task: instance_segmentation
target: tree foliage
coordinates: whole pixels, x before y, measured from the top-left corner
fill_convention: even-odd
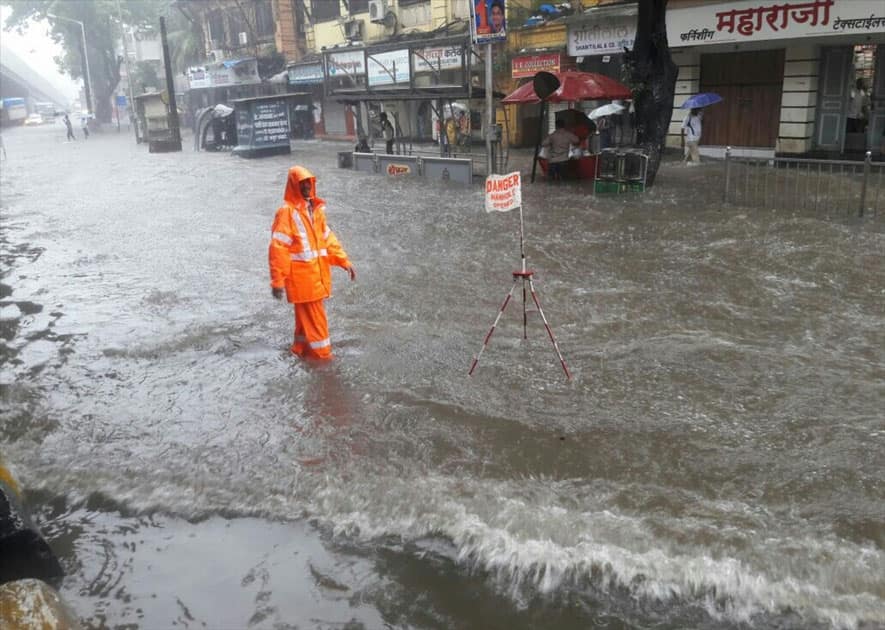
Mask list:
[[[56,60],[61,70],[76,78],[85,78],[85,66],[83,62],[81,27],[74,20],[84,24],[89,72],[91,79],[95,112],[100,121],[109,122],[111,118],[111,97],[120,82],[120,71],[123,59],[116,48],[122,34],[120,16],[127,27],[159,29],[159,16],[166,15],[174,25],[170,29],[170,40],[175,32],[179,42],[178,50],[187,50],[178,57],[182,63],[188,62],[200,48],[200,36],[193,37],[194,25],[188,22],[182,14],[170,7],[171,3],[151,0],[29,0],[0,0],[0,4],[11,7],[12,11],[5,25],[5,29],[25,30],[31,22],[44,20],[49,24],[51,38],[62,46],[64,54]]]

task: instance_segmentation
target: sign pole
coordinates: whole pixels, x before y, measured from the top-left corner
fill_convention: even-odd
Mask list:
[[[529,291],[567,379],[571,380],[571,375],[562,355],[552,330],[543,312],[539,298],[533,284],[533,271],[527,268],[524,241],[524,216],[521,192],[521,175],[518,171],[505,175],[490,175],[486,180],[486,211],[509,211],[518,207],[520,215],[519,226],[521,269],[512,273],[512,285],[499,309],[494,321],[468,371],[468,377],[472,375],[498,324],[511,299],[518,280],[522,279],[523,297],[523,338],[527,340],[527,300]]]
[[[488,176],[494,173],[493,141],[492,136],[495,119],[493,96],[493,69],[492,67],[493,47],[492,43],[486,43],[485,68],[485,82],[487,121],[486,130],[487,172]]]

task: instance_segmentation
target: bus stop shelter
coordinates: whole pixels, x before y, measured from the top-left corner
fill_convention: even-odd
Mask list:
[[[307,92],[298,92],[238,99],[231,101],[235,110],[237,138],[237,146],[233,149],[233,153],[242,157],[252,158],[291,153],[290,139],[292,126],[291,119],[293,108],[299,104],[311,104],[311,94]]]

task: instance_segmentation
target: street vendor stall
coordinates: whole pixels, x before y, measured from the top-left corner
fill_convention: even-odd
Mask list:
[[[542,113],[540,119],[541,130],[545,128],[548,107],[548,103],[575,102],[586,100],[600,100],[631,99],[632,95],[630,88],[615,80],[600,74],[574,71],[565,71],[556,73],[540,72],[535,75],[532,81],[521,86],[501,101],[506,104],[542,103]],[[568,116],[570,120],[566,120],[566,128],[578,135],[583,145],[588,136],[592,127],[583,115],[569,115],[559,112],[558,116]],[[595,171],[595,158],[585,155],[580,157],[571,172],[578,178],[592,178]],[[534,181],[536,167],[539,163],[539,148],[545,134],[541,132],[535,150],[531,181]],[[546,173],[546,162],[541,167]]]

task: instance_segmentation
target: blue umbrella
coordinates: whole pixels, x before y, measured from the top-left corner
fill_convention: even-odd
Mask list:
[[[715,93],[701,93],[688,98],[681,106],[682,109],[692,109],[705,107],[723,101],[722,97]]]

